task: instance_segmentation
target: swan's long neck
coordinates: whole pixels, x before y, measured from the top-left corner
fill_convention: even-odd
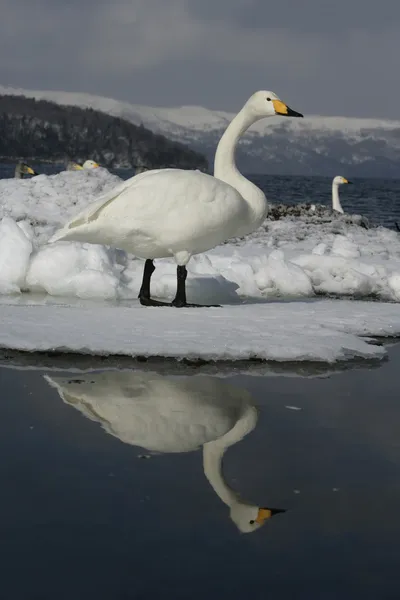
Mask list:
[[[18,179],[22,179],[23,177],[23,176],[20,165],[17,164],[16,169],[15,167],[14,177]]]
[[[238,495],[228,486],[224,480],[222,472],[222,463],[224,454],[229,446],[233,445],[245,437],[248,433],[254,429],[257,421],[257,410],[252,406],[247,406],[243,414],[232,429],[220,439],[204,444],[203,449],[203,464],[204,472],[211,486],[219,497],[227,506],[231,507],[240,500]]]
[[[253,229],[261,224],[265,218],[268,211],[268,206],[266,198],[263,192],[256,186],[242,175],[237,168],[235,161],[235,152],[238,141],[244,132],[253,124],[258,120],[248,110],[245,106],[231,122],[222,137],[217,147],[214,164],[214,177],[223,181],[229,184],[237,190],[246,201],[249,207],[250,211],[249,221],[254,223]]]
[[[333,183],[332,186],[332,209],[337,212],[344,213],[340,202],[338,189],[339,191],[339,186],[337,183]]]

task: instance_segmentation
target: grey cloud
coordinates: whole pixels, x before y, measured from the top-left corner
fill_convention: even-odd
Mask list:
[[[307,114],[391,117],[399,119],[397,98],[400,86],[396,77],[399,51],[400,7],[395,0],[383,0],[379,3],[368,0],[338,0],[334,3],[315,0],[282,0],[274,3],[256,0],[113,0],[84,1],[36,0],[34,11],[30,0],[4,0],[0,25],[0,83],[23,87],[83,91],[149,105],[199,104],[219,109],[236,110],[254,90],[262,88],[272,89],[295,108]]]
[[[398,0],[344,0],[329,1],[325,0],[278,0],[270,3],[263,0],[236,0],[221,2],[213,0],[189,0],[189,10],[194,15],[208,21],[216,19],[221,19],[236,23],[243,27],[249,27],[259,29],[288,29],[299,32],[312,32],[316,33],[345,31],[363,29],[372,32],[378,28],[386,28],[398,27],[400,22],[400,5]]]

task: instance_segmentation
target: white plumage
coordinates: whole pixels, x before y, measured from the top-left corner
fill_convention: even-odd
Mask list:
[[[176,257],[178,264],[186,264],[191,255],[203,252],[221,243],[221,227],[228,238],[234,236],[241,223],[249,221],[249,208],[235,189],[211,176],[197,171],[169,170],[154,170],[136,176],[109,192],[70,222],[66,227],[53,237],[52,242],[60,239],[95,243],[99,243],[99,228],[102,228],[101,243],[108,245],[115,245],[142,258],[154,259],[169,256]],[[162,227],[160,220],[155,213],[155,206],[159,206],[162,200]],[[193,194],[196,198],[196,204],[190,199]],[[161,199],[159,188],[163,190]],[[230,219],[225,218],[229,211]]]
[[[124,250],[146,260],[143,281],[139,296],[143,305],[166,305],[150,299],[150,278],[154,270],[153,259],[173,256],[177,264],[177,295],[170,305],[187,307],[185,287],[186,266],[191,256],[208,250],[231,238],[244,235],[257,229],[266,217],[268,206],[264,193],[238,172],[235,164],[234,153],[239,137],[254,123],[260,119],[278,114],[285,116],[303,116],[288,108],[273,92],[262,91],[254,93],[230,124],[221,139],[216,152],[214,176],[195,171],[175,169],[151,170],[133,177],[99,199],[65,225],[50,241],[70,240],[110,245]]]
[[[332,210],[340,213],[344,214],[344,212],[340,202],[339,195],[339,186],[345,184],[351,184],[351,182],[342,176],[336,176],[332,182]]]

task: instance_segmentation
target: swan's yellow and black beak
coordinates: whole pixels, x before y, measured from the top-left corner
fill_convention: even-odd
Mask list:
[[[353,184],[353,182],[348,180],[345,178],[343,178],[343,183],[346,184]]]
[[[286,512],[286,510],[284,509],[263,508],[259,508],[258,513],[256,520],[257,523],[262,524],[267,520],[277,514]]]
[[[74,170],[83,170],[83,167],[80,165],[76,163],[75,162],[73,166]]]
[[[23,165],[22,167],[22,171],[24,174],[37,175],[39,174],[33,169],[29,166],[27,165]]]
[[[94,162],[92,166],[94,168],[99,168],[100,166],[98,163]]]
[[[272,100],[276,115],[282,116],[293,117],[303,117],[303,114],[297,112],[288,107],[286,104],[279,100],[276,99]]]

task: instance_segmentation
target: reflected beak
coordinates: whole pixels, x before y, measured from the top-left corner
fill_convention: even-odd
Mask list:
[[[260,524],[264,523],[265,521],[269,519],[273,516],[277,514],[286,512],[286,510],[284,509],[276,509],[260,508],[257,515],[256,522]]]
[[[286,104],[279,100],[272,100],[274,107],[276,115],[282,116],[295,117],[303,117],[303,114],[297,112],[288,107]]]
[[[74,165],[75,170],[83,170],[83,167],[81,165],[77,164]]]

